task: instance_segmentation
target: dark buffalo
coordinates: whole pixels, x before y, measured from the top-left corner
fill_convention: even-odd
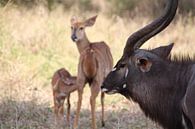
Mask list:
[[[175,15],[177,8],[178,0],[168,0],[165,13],[161,16],[145,27],[136,32],[128,38],[126,45],[123,52],[123,56],[121,58],[117,63],[112,71],[108,75],[104,81],[102,87],[102,91],[110,94],[119,93],[126,97],[127,99],[131,99],[139,104],[140,108],[142,109],[146,116],[157,122],[166,129],[195,129],[195,61],[188,58],[171,58],[170,53],[172,49],[173,43],[167,46],[163,46],[150,50],[139,49],[142,44],[149,39],[160,32],[168,26],[171,22]]]

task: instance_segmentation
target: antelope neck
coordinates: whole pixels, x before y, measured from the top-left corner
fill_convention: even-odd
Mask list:
[[[76,42],[77,46],[78,49],[80,54],[88,47],[90,46],[90,42],[89,42],[88,38],[85,38]]]

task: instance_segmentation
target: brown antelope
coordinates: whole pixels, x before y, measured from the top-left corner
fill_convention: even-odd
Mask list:
[[[70,101],[70,93],[74,91],[78,88],[75,84],[76,84],[76,77],[71,75],[68,71],[63,68],[57,70],[54,74],[52,78],[52,83],[51,81],[53,91],[54,107],[55,119],[59,122],[63,123],[64,105],[65,98],[67,98],[67,118],[66,116],[67,125],[70,125],[70,106],[71,108]]]
[[[96,128],[95,113],[95,108],[96,98],[98,95],[102,83],[107,74],[111,71],[113,65],[113,61],[111,53],[109,47],[103,42],[97,42],[91,43],[88,39],[85,32],[85,28],[88,27],[93,26],[96,20],[97,16],[95,16],[83,21],[78,21],[74,16],[71,20],[71,37],[74,42],[76,42],[77,47],[80,54],[79,62],[78,67],[77,81],[78,89],[78,99],[76,115],[73,127],[76,128],[78,127],[79,116],[82,102],[82,96],[84,87],[87,82],[90,85],[91,91],[90,101],[91,107],[92,124],[92,128],[94,129]],[[102,126],[104,126],[104,94],[102,91],[101,95],[102,115]]]

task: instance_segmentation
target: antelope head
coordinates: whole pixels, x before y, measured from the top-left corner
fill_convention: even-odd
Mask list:
[[[139,49],[145,42],[163,30],[170,24],[174,17],[176,13],[178,2],[178,0],[167,0],[168,2],[166,6],[165,12],[158,18],[143,28],[132,34],[128,39],[121,58],[117,63],[113,69],[108,75],[104,81],[102,87],[101,86],[102,91],[108,93],[108,94],[119,93],[129,97],[132,87],[131,85],[134,84],[134,85],[138,84],[142,77],[148,74],[152,74],[154,68],[160,63],[163,67],[164,59],[168,57],[173,46],[173,44],[166,46],[161,47],[151,50],[147,50]]]
[[[98,15],[94,16],[84,21],[79,21],[75,16],[71,18],[71,39],[75,42],[77,42],[84,39],[85,37],[86,39],[85,29],[86,27],[90,27],[94,25],[97,17],[97,16]]]

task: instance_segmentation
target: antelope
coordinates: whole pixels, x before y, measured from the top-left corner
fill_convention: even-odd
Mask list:
[[[107,74],[109,73],[112,68],[113,64],[113,61],[109,46],[104,42],[95,42],[93,43],[89,41],[85,32],[85,28],[93,26],[96,20],[97,16],[94,16],[84,21],[79,21],[76,17],[72,17],[71,20],[71,37],[73,41],[74,42],[75,42],[78,49],[80,55],[79,60],[77,77],[78,93],[78,99],[76,115],[73,127],[76,128],[78,127],[79,116],[82,103],[82,98],[83,90],[86,84],[88,83],[90,87],[91,91],[90,102],[91,107],[92,127],[94,129],[96,129],[95,110],[96,97],[98,96],[100,89],[102,83]],[[101,119],[102,121],[102,126],[104,126],[104,96],[105,96],[103,92],[101,92],[102,117]]]
[[[67,115],[66,117],[67,125],[70,125],[70,110],[71,106],[70,101],[70,94],[78,88],[76,84],[76,77],[71,75],[65,68],[60,68],[62,69],[57,70],[54,74],[51,81],[53,94],[54,108],[55,118],[58,123],[60,122],[63,123],[64,109],[64,102],[67,97]]]
[[[175,16],[178,4],[178,0],[167,0],[166,10],[161,16],[143,28],[136,32],[131,35],[128,39],[124,48],[122,57],[119,60],[112,71],[108,75],[104,81],[101,89],[108,94],[113,94],[118,93],[124,96],[128,99],[137,102],[144,113],[148,117],[157,122],[166,129],[195,129],[195,59],[190,59],[186,57],[182,58],[178,56],[176,58],[172,58],[170,53],[173,47],[173,43],[167,46],[163,46],[150,50],[140,49],[141,46],[148,40],[166,28],[171,22]]]

